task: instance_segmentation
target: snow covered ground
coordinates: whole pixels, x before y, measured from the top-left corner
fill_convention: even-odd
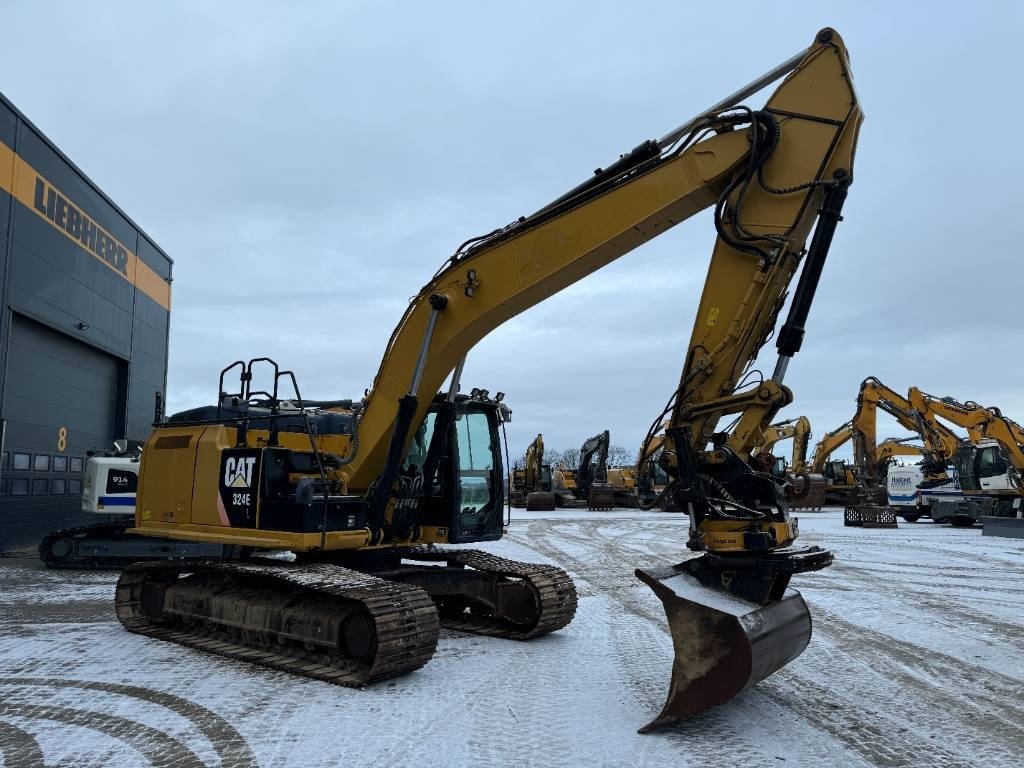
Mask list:
[[[886,531],[843,528],[840,510],[801,514],[802,543],[827,546],[837,553],[834,567],[795,580],[812,609],[816,631],[807,651],[790,665],[732,702],[674,728],[641,737],[635,733],[664,703],[673,652],[659,601],[631,575],[634,567],[678,561],[687,532],[683,516],[622,510],[612,512],[517,513],[508,538],[485,548],[510,557],[559,563],[574,575],[582,599],[576,619],[566,630],[526,644],[444,632],[434,660],[414,674],[364,690],[351,690],[296,677],[129,634],[112,618],[113,572],[49,572],[31,559],[0,559],[0,749],[4,768],[46,766],[546,766],[1020,766],[1024,754],[1024,542],[923,522]]]

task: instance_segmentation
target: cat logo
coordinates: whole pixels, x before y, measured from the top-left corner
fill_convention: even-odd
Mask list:
[[[256,459],[256,456],[244,457],[238,457],[228,456],[225,462],[224,486],[231,488],[251,488],[253,471]]]

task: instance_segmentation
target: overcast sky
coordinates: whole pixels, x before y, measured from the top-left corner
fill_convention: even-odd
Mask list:
[[[373,379],[384,345],[405,304],[460,242],[539,208],[644,139],[656,138],[806,46],[820,27],[831,24],[845,37],[865,118],[849,197],[809,321],[807,337],[786,378],[797,399],[782,416],[808,415],[816,438],[851,417],[860,380],[873,374],[900,392],[910,386],[994,405],[1024,421],[1021,246],[1015,232],[1022,206],[1021,4],[1012,3],[846,3],[842,9],[820,2],[641,3],[258,3],[101,3],[84,13],[79,3],[4,4],[0,88],[175,259],[168,403],[171,411],[214,401],[217,372],[230,360],[266,354],[298,372],[306,397],[359,397]],[[714,237],[711,219],[700,215],[506,324],[470,353],[463,385],[505,391],[514,411],[509,448],[517,455],[539,430],[550,448],[573,447],[607,427],[614,442],[635,448],[677,383]],[[884,414],[879,435],[905,434]],[[771,373],[775,346],[766,346],[762,367]]]

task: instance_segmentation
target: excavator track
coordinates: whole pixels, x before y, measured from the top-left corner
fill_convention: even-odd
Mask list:
[[[526,584],[532,593],[534,602],[534,613],[527,622],[514,622],[496,615],[485,615],[471,611],[452,615],[442,611],[441,623],[445,628],[470,633],[517,640],[528,640],[560,629],[568,625],[574,617],[578,601],[575,585],[567,573],[557,566],[526,563],[506,559],[480,550],[460,549],[416,548],[402,555],[404,559],[409,560],[447,563],[451,567],[467,567],[485,574],[513,579]]]
[[[266,560],[242,562],[205,562],[201,564],[144,563],[125,569],[118,583],[115,598],[117,616],[126,629],[135,633],[341,685],[359,686],[403,675],[423,666],[434,654],[439,633],[438,611],[424,590],[330,564],[296,564]]]
[[[120,536],[130,523],[101,523],[73,528],[62,529],[49,533],[41,540],[38,550],[40,560],[49,568],[62,569],[119,569],[133,562],[130,558],[113,558],[100,560],[80,554],[78,544],[85,537],[98,534],[104,536]]]

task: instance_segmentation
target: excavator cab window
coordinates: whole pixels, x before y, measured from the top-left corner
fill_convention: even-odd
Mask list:
[[[785,477],[787,469],[787,462],[785,457],[775,457],[771,473],[773,476],[781,478]]]
[[[1007,463],[998,446],[992,445],[979,450],[976,460],[977,464],[977,474],[978,478],[986,478],[1004,475],[1008,472]]]
[[[491,439],[490,424],[486,414],[481,412],[468,412],[457,417],[456,425],[459,453],[459,486],[460,508],[462,514],[475,514],[489,505],[492,499],[491,484],[494,466]]]
[[[845,484],[847,479],[846,470],[846,464],[844,460],[834,460],[826,463],[823,469],[823,473],[826,478],[833,483],[838,484]]]
[[[540,490],[547,492],[552,491],[552,470],[550,465],[544,464],[541,468],[541,486]]]
[[[411,443],[401,467],[403,473],[411,477],[422,471],[435,440],[441,440],[439,463],[431,492],[424,500],[421,524],[449,528],[449,543],[461,543],[500,539],[505,492],[502,474],[504,470],[500,449],[500,419],[498,411],[492,404],[467,399],[454,403],[440,402],[433,406]],[[436,434],[437,424],[449,424],[444,435]],[[447,409],[454,409],[442,418],[438,414]]]
[[[430,411],[417,431],[402,462],[400,473],[405,476],[413,476],[423,468],[433,436],[437,413]],[[433,496],[439,496],[442,492],[441,474],[435,477],[431,494]]]
[[[468,402],[457,407],[453,429],[452,473],[458,490],[454,495],[449,541],[453,543],[493,540],[499,539],[502,533],[504,494],[502,481],[503,465],[500,448],[499,415],[497,410],[487,404]]]

